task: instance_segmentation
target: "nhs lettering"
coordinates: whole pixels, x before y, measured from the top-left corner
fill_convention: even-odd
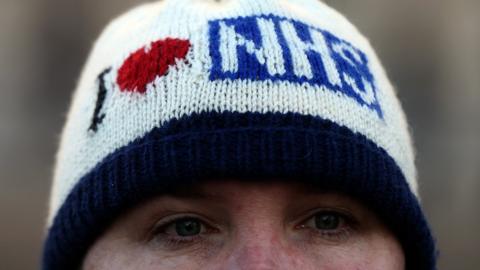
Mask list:
[[[240,79],[259,80],[279,80],[297,83],[308,83],[312,85],[323,86],[333,91],[338,91],[357,101],[361,105],[366,106],[375,111],[382,117],[382,111],[377,100],[376,88],[374,78],[368,66],[368,59],[364,53],[349,43],[324,30],[319,29],[298,21],[272,15],[243,17],[214,20],[209,22],[210,54],[212,58],[212,67],[210,71],[210,80]]]

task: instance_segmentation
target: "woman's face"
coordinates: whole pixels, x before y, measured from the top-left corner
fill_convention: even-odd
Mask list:
[[[237,181],[212,181],[186,192],[157,197],[133,209],[118,219],[90,249],[84,261],[83,269],[89,270],[118,269],[170,270],[221,269],[241,269],[250,270],[283,269],[308,270],[313,269],[348,270],[404,270],[404,256],[399,242],[371,211],[352,198],[336,193],[322,193],[305,186],[288,183],[244,183]]]

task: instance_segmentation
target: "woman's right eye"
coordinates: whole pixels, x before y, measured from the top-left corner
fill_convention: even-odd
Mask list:
[[[193,236],[198,235],[205,232],[205,225],[199,220],[195,218],[183,218],[173,222],[167,227],[165,231],[166,233],[171,235],[175,235],[179,237],[189,237]]]
[[[206,239],[206,235],[217,231],[211,226],[207,225],[207,223],[196,217],[184,216],[186,217],[168,218],[157,223],[151,233],[151,239],[157,244],[159,244],[163,247],[170,249],[180,248],[199,243]]]

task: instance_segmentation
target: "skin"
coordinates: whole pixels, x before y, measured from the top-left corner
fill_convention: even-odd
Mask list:
[[[133,269],[158,270],[182,269],[191,270],[200,269],[265,270],[272,269],[379,270],[399,270],[405,268],[404,254],[398,241],[376,216],[359,202],[342,194],[318,191],[304,185],[278,182],[259,183],[232,181],[207,182],[187,192],[159,196],[134,208],[116,220],[112,226],[97,240],[86,255],[82,269],[89,270],[118,269]],[[184,228],[189,228],[190,235],[186,237]]]

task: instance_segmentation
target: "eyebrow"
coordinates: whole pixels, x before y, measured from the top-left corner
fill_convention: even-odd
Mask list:
[[[226,196],[220,192],[210,193],[206,189],[202,187],[204,183],[200,182],[194,184],[188,185],[184,184],[170,189],[165,191],[164,195],[179,199],[202,200],[209,200],[217,202],[226,200]],[[297,184],[304,183],[302,185],[291,187],[295,189],[295,194],[308,198],[308,197],[321,195],[333,193],[338,193],[343,194],[341,192],[327,188],[320,188],[314,185],[305,182],[301,182]],[[268,185],[268,182],[261,183]]]
[[[208,193],[201,190],[200,187],[196,186],[192,187],[188,187],[182,186],[166,192],[164,195],[171,196],[177,198],[184,199],[205,200],[221,200],[225,198],[221,195]]]

